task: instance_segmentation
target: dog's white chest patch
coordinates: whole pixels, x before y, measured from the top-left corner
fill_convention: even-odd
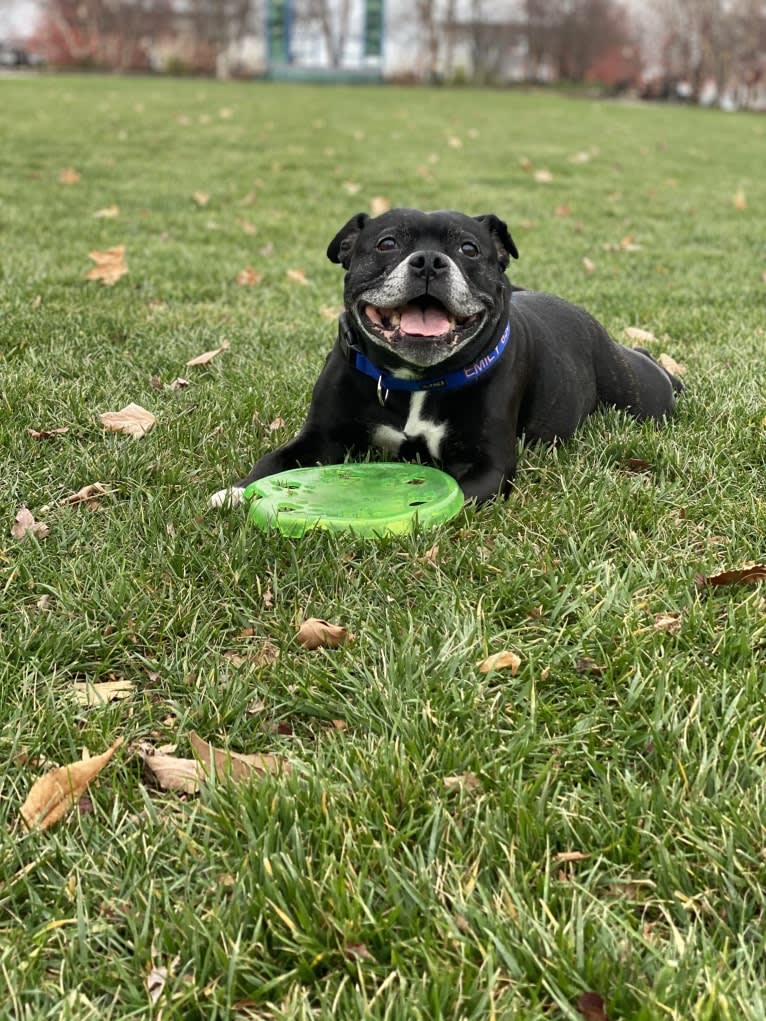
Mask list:
[[[424,443],[432,460],[439,460],[441,447],[448,430],[447,422],[437,422],[423,417],[422,411],[427,394],[423,392],[414,392],[411,396],[407,419],[402,430],[388,425],[379,425],[373,432],[372,437],[374,444],[396,455],[405,443],[420,440]]]

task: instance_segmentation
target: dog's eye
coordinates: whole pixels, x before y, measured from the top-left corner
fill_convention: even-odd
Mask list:
[[[390,252],[397,248],[397,243],[395,239],[389,235],[380,239],[377,244],[377,250],[381,252]]]
[[[479,247],[472,242],[467,241],[462,243],[460,250],[466,257],[474,258],[479,255]]]

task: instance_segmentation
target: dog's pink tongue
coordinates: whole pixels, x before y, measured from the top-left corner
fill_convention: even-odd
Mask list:
[[[451,325],[449,320],[442,309],[437,306],[429,306],[424,310],[412,305],[406,305],[401,312],[400,328],[403,333],[411,335],[434,337],[449,332]]]

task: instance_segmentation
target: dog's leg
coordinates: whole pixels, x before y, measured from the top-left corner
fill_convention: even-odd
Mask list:
[[[682,382],[669,373],[643,349],[629,349],[610,340],[601,348],[597,362],[597,382],[599,399],[605,404],[625,410],[636,419],[650,419],[661,420],[672,414],[675,402],[675,394],[683,389]]]
[[[498,497],[507,498],[511,490],[516,468],[515,461],[504,466],[492,462],[487,458],[482,458],[479,462],[468,466],[445,463],[443,469],[456,478],[463,492],[466,501],[478,505]]]

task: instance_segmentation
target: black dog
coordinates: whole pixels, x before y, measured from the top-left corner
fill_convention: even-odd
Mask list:
[[[420,459],[437,464],[458,480],[467,500],[484,501],[509,491],[516,467],[516,437],[524,435],[527,441],[566,439],[600,404],[624,409],[637,419],[662,419],[673,411],[674,393],[683,387],[645,352],[619,346],[587,312],[552,295],[512,287],[505,274],[510,258],[519,255],[505,223],[492,214],[473,218],[457,212],[396,209],[372,219],[362,212],[351,219],[329,244],[328,257],[346,268],[344,303],[337,340],[315,385],[306,423],[296,438],[260,459],[246,478],[211,498],[212,505],[240,502],[242,489],[255,479],[300,466],[342,462],[347,454],[378,446],[401,459]]]

